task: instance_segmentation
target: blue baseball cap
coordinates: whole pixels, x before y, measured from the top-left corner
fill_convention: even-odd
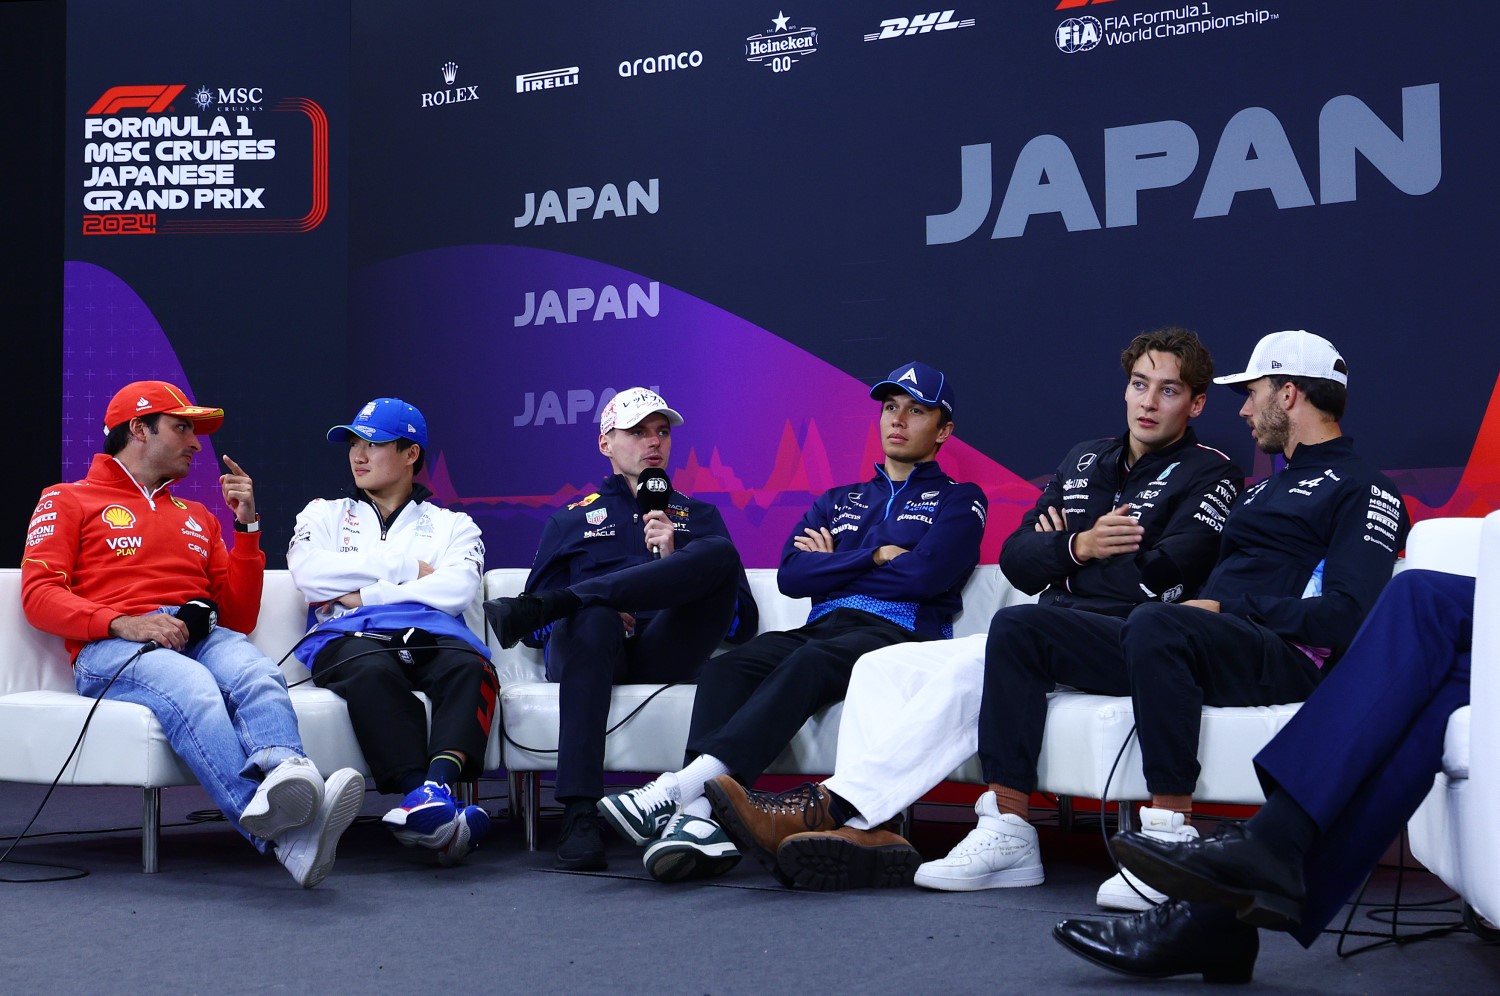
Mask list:
[[[943,372],[923,363],[915,361],[899,366],[890,373],[886,379],[878,383],[871,389],[870,397],[883,401],[889,394],[900,391],[927,405],[940,406],[947,411],[950,418],[954,416],[954,393]]]
[[[367,403],[349,424],[333,426],[326,434],[329,442],[344,442],[351,434],[375,442],[386,442],[401,438],[408,439],[426,448],[428,440],[426,422],[420,411],[412,405],[396,398],[378,398]]]

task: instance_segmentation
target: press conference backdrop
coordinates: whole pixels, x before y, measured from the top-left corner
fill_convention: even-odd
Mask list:
[[[1149,0],[1019,0],[927,9],[897,3],[364,3],[242,6],[228,35],[190,3],[158,3],[151,47],[119,45],[125,14],[106,3],[70,3],[66,406],[65,477],[81,474],[110,385],[138,375],[182,378],[200,399],[232,409],[215,446],[249,462],[279,529],[310,496],[338,489],[347,471],[320,433],[375,395],[399,395],[425,410],[433,435],[426,478],[442,500],[481,522],[493,566],[527,564],[549,512],[592,491],[607,465],[596,449],[598,411],[616,388],[652,386],[684,415],[669,467],[675,487],[718,504],[751,566],[770,566],[811,497],[837,482],[867,478],[881,453],[867,386],[913,357],[945,369],[957,390],[957,432],[939,462],[989,493],[988,560],[1072,442],[1123,432],[1121,349],[1137,331],[1173,323],[1198,330],[1224,373],[1239,370],[1264,332],[1307,327],[1333,340],[1351,366],[1347,431],[1405,490],[1414,518],[1500,508],[1500,426],[1488,423],[1500,356],[1493,332],[1497,137],[1491,49],[1500,18],[1489,4],[1458,10],[1396,2],[1167,3]],[[1254,450],[1231,391],[1213,388],[1198,433],[1261,476],[1276,466]],[[201,466],[189,487],[213,488]]]

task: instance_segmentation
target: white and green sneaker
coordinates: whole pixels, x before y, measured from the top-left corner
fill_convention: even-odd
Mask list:
[[[719,826],[711,820],[690,815],[680,810],[673,814],[660,838],[648,847],[644,856],[644,867],[657,881],[666,882],[719,876],[733,868],[740,860],[740,852]]]
[[[638,789],[605,797],[597,803],[598,813],[619,833],[638,846],[644,846],[661,835],[668,822],[678,807],[670,788],[675,789],[675,780],[665,775]]]

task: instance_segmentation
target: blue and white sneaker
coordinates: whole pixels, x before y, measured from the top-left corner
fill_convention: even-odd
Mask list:
[[[429,781],[406,795],[401,805],[387,812],[382,819],[383,824],[390,829],[399,841],[406,846],[421,846],[433,849],[440,849],[449,843],[457,828],[459,808],[446,786]]]
[[[647,848],[643,860],[645,868],[657,881],[666,882],[718,876],[727,872],[739,862],[741,854],[721,828],[711,820],[693,816],[679,809],[669,820],[662,835]]]
[[[469,805],[459,812],[455,820],[455,829],[447,844],[438,849],[438,859],[440,866],[449,867],[459,863],[474,849],[490,830],[491,823],[487,812],[479,806]]]

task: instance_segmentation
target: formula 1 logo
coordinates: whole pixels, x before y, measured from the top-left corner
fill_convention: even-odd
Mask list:
[[[114,114],[126,108],[140,108],[149,114],[159,113],[167,109],[171,102],[186,86],[182,84],[165,86],[117,86],[109,88],[89,109],[86,115]]]
[[[1092,4],[1100,4],[1113,2],[1113,0],[1060,0],[1055,9],[1062,10],[1088,6]]]

